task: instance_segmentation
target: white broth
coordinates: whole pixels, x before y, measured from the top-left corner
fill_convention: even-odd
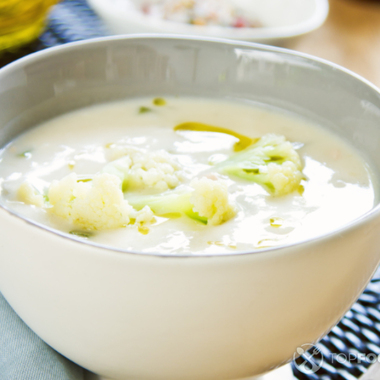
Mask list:
[[[335,230],[364,214],[372,208],[375,201],[374,178],[368,165],[356,151],[340,138],[319,126],[298,117],[272,109],[230,101],[190,98],[167,97],[165,105],[154,105],[151,98],[128,100],[94,106],[67,114],[48,121],[17,138],[1,151],[0,166],[1,201],[8,208],[28,218],[62,231],[69,233],[74,227],[67,222],[48,214],[45,209],[23,203],[17,197],[17,192],[22,183],[29,182],[39,191],[44,194],[52,181],[61,179],[74,171],[80,176],[92,175],[100,171],[109,161],[109,151],[114,144],[132,146],[150,151],[165,150],[183,167],[182,179],[184,183],[190,182],[192,178],[213,172],[214,164],[232,155],[236,137],[223,133],[188,131],[175,131],[173,127],[185,122],[198,122],[230,129],[249,137],[257,138],[268,133],[283,135],[296,147],[303,164],[303,192],[296,191],[284,196],[274,197],[258,184],[223,174],[219,175],[228,186],[229,195],[237,210],[236,215],[225,223],[215,226],[205,225],[185,216],[174,218],[158,217],[144,234],[134,225],[116,229],[97,231],[85,240],[125,250],[177,254],[210,254],[249,251],[297,242]]]

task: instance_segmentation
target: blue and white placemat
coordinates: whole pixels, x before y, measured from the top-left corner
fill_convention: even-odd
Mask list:
[[[338,325],[315,347],[299,347],[299,353],[304,353],[292,363],[293,373],[298,380],[353,380],[358,379],[366,372],[370,365],[379,361],[380,349],[380,271],[378,271],[364,293]],[[63,0],[52,9],[45,32],[33,43],[16,51],[0,54],[0,67],[5,65],[27,54],[50,47],[76,41],[104,36],[109,33],[103,23],[89,7],[85,0]],[[373,379],[377,379],[379,375],[374,375]]]

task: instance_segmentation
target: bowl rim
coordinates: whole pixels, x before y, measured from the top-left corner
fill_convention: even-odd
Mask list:
[[[226,27],[220,26],[200,26],[187,24],[173,21],[154,18],[144,14],[138,10],[129,10],[127,11],[121,10],[116,13],[110,12],[110,3],[105,0],[87,0],[91,8],[102,17],[106,15],[107,19],[111,14],[118,19],[124,21],[142,25],[149,21],[151,27],[157,29],[161,29],[158,33],[165,33],[184,34],[210,36],[225,38],[255,40],[258,42],[261,40],[279,40],[299,36],[310,32],[318,28],[325,22],[329,12],[329,0],[307,0],[311,3],[314,3],[315,7],[314,11],[311,16],[297,23],[283,26],[266,26],[254,28],[245,27],[241,28]],[[103,1],[107,8],[103,7]]]
[[[304,53],[284,48],[243,41],[236,41],[228,39],[183,35],[161,34],[138,34],[134,35],[109,36],[68,43],[32,53],[6,65],[0,69],[0,81],[10,71],[19,69],[28,64],[50,57],[79,49],[84,45],[98,45],[107,44],[111,41],[149,40],[153,39],[166,41],[171,40],[229,45],[236,48],[246,48],[268,52],[279,53],[312,61],[322,66],[326,66],[343,73],[367,86],[380,95],[380,89],[368,80],[352,71],[330,61]],[[302,240],[273,247],[227,253],[200,254],[182,253],[143,252],[118,248],[81,239],[28,218],[10,209],[0,201],[0,209],[10,216],[15,217],[25,222],[33,228],[36,227],[42,230],[66,239],[71,242],[79,243],[117,254],[130,254],[144,257],[149,256],[165,258],[211,258],[268,254],[291,248],[327,240],[354,230],[368,223],[373,219],[380,217],[380,201],[367,212],[337,228],[329,232]],[[0,152],[6,146],[0,147]]]

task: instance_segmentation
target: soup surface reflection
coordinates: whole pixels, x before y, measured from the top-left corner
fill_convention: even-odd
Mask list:
[[[27,218],[69,234],[73,237],[125,250],[179,254],[205,254],[228,253],[257,250],[305,240],[339,228],[370,210],[375,203],[374,178],[368,165],[356,151],[341,139],[321,127],[294,115],[269,108],[229,101],[204,99],[167,97],[134,99],[94,106],[57,117],[29,131],[13,141],[0,152],[0,168],[1,201],[6,207]],[[181,206],[176,212],[170,197],[167,206],[150,206],[151,214],[131,213],[126,224],[117,228],[106,221],[101,229],[98,224],[86,225],[69,217],[62,217],[64,211],[51,213],[52,181],[60,181],[74,173],[76,181],[90,188],[98,172],[118,177],[124,198],[139,211],[145,203],[144,198],[186,193],[196,178],[204,198],[196,211],[182,212]],[[301,159],[302,177],[295,189],[285,194],[275,194],[269,185],[253,181],[223,169],[223,162],[235,156],[239,167],[239,155],[255,146],[261,137],[269,134],[285,136]],[[228,199],[210,189],[212,196],[203,187],[203,182],[208,184],[221,183]],[[199,211],[203,206],[213,208],[214,217],[224,206],[223,213],[211,223],[211,217]],[[125,163],[126,157],[134,159],[135,169],[120,169],[116,161]],[[240,169],[253,176],[265,168]],[[44,204],[31,200],[31,195],[24,196],[30,190]],[[108,211],[101,218],[113,218]],[[280,158],[272,157],[273,163]]]

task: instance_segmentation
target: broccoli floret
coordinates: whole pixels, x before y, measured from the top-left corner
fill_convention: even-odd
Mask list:
[[[135,209],[139,210],[147,205],[156,215],[163,216],[170,216],[177,214],[185,215],[203,224],[216,225],[223,223],[235,215],[235,209],[229,200],[227,188],[224,183],[206,178],[198,180],[193,180],[189,186],[183,186],[178,189],[157,195],[127,197],[129,202]]]
[[[298,188],[303,177],[301,161],[299,156],[290,142],[286,140],[284,136],[273,134],[267,134],[262,137],[254,144],[217,165],[216,169],[222,173],[242,178],[260,184],[269,192],[275,196],[281,196],[292,192]]]

